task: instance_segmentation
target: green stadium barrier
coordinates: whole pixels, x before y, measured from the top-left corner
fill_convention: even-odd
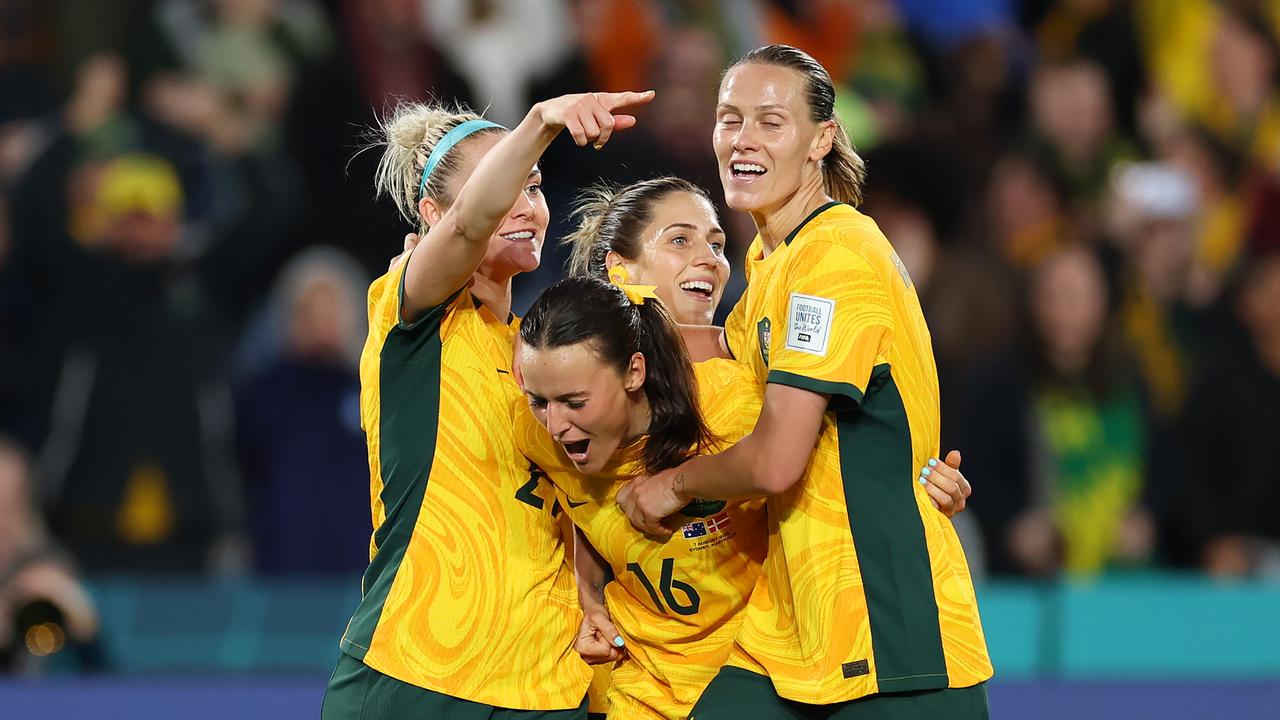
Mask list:
[[[1058,636],[1061,644],[1061,677],[1072,679],[1105,679],[1110,678],[1172,680],[1271,679],[1280,675],[1280,585],[1251,583],[1216,584],[1199,577],[1141,577],[1111,579],[1091,585],[1067,585],[1062,588]]]
[[[309,674],[331,670],[338,653],[337,640],[359,598],[358,579],[342,581],[320,580],[223,581],[110,578],[91,585],[102,615],[106,647],[113,669],[125,673],[280,672],[290,674]]]
[[[1280,585],[1255,583],[1216,584],[1199,577],[1145,575],[1109,578],[1086,584],[989,582],[978,589],[984,629],[999,680],[1167,680],[1280,679]],[[167,580],[111,577],[91,583],[102,613],[107,653],[116,672],[138,674],[271,673],[311,675],[329,673],[337,654],[337,640],[358,599],[358,579],[272,580],[251,581]]]

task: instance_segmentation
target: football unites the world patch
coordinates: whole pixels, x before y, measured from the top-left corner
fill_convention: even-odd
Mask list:
[[[826,354],[834,310],[835,302],[830,299],[796,293],[792,293],[790,297],[786,343],[786,349],[822,356]]]

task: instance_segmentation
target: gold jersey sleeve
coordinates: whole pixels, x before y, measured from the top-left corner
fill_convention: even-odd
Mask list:
[[[804,703],[831,704],[876,693],[972,686],[992,675],[967,562],[950,520],[934,509],[916,479],[919,468],[938,453],[938,382],[928,330],[908,273],[873,221],[850,207],[833,203],[814,213],[786,243],[766,255],[760,247],[749,258],[752,278],[739,305],[741,359],[751,366],[757,384],[774,383],[830,396],[818,443],[804,476],[791,490],[769,499],[770,545],[761,581],[751,600],[730,663],[768,675],[781,696]]]
[[[750,593],[756,584],[767,540],[762,501],[731,503],[698,503],[685,510],[692,514],[670,538],[661,541],[636,532],[615,501],[616,492],[641,470],[638,458],[643,446],[631,446],[605,468],[601,476],[589,478],[579,474],[524,404],[516,413],[517,442],[528,457],[547,473],[556,488],[559,503],[609,565],[615,579],[606,586],[606,602],[614,622],[624,637],[629,656],[612,669],[608,698],[611,718],[684,718],[728,656]],[[711,360],[695,365],[702,411],[712,430],[728,444],[740,439],[754,424],[760,410],[760,393],[752,388],[748,369],[730,360]]]
[[[511,429],[510,403],[519,393],[511,379],[511,330],[463,290],[411,324],[400,321],[405,262],[372,284],[369,294],[369,334],[361,359],[361,416],[368,442],[372,520],[371,562],[363,577],[361,601],[340,642],[343,651],[382,673],[412,685],[478,703],[518,709],[552,710],[578,707],[584,696],[591,672],[571,648],[578,622],[575,590],[558,525],[552,511],[552,491],[518,451]]]

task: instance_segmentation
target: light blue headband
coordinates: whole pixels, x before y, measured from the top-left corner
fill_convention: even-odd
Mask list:
[[[423,196],[428,178],[435,168],[444,157],[455,145],[474,133],[490,128],[507,129],[503,126],[483,119],[466,120],[457,125],[444,135],[432,150],[424,167],[419,188],[419,199]]]

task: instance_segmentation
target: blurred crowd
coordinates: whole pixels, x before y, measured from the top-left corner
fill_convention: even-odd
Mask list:
[[[670,172],[721,193],[709,137],[720,70],[753,46],[780,41],[806,48],[830,70],[839,90],[838,111],[870,168],[866,207],[907,263],[926,307],[943,387],[943,448],[959,448],[976,493],[962,522],[972,564],[987,575],[1078,576],[1152,567],[1196,568],[1217,576],[1280,576],[1280,473],[1268,453],[1280,448],[1280,0],[472,0],[0,0],[0,612],[16,612],[27,596],[52,598],[67,627],[89,636],[95,621],[71,579],[78,572],[356,574],[368,559],[367,472],[354,368],[364,331],[364,288],[399,250],[405,228],[390,205],[373,202],[368,130],[399,98],[459,100],[509,125],[536,99],[582,90],[657,89],[639,127],[592,154],[559,139],[542,162],[554,237],[563,236],[574,194],[599,177],[624,182]],[[517,281],[517,310],[561,274],[566,253],[549,241],[541,270]],[[742,286],[740,258],[753,234],[749,218],[724,213],[736,274],[721,316]],[[27,591],[31,574],[51,590]]]

